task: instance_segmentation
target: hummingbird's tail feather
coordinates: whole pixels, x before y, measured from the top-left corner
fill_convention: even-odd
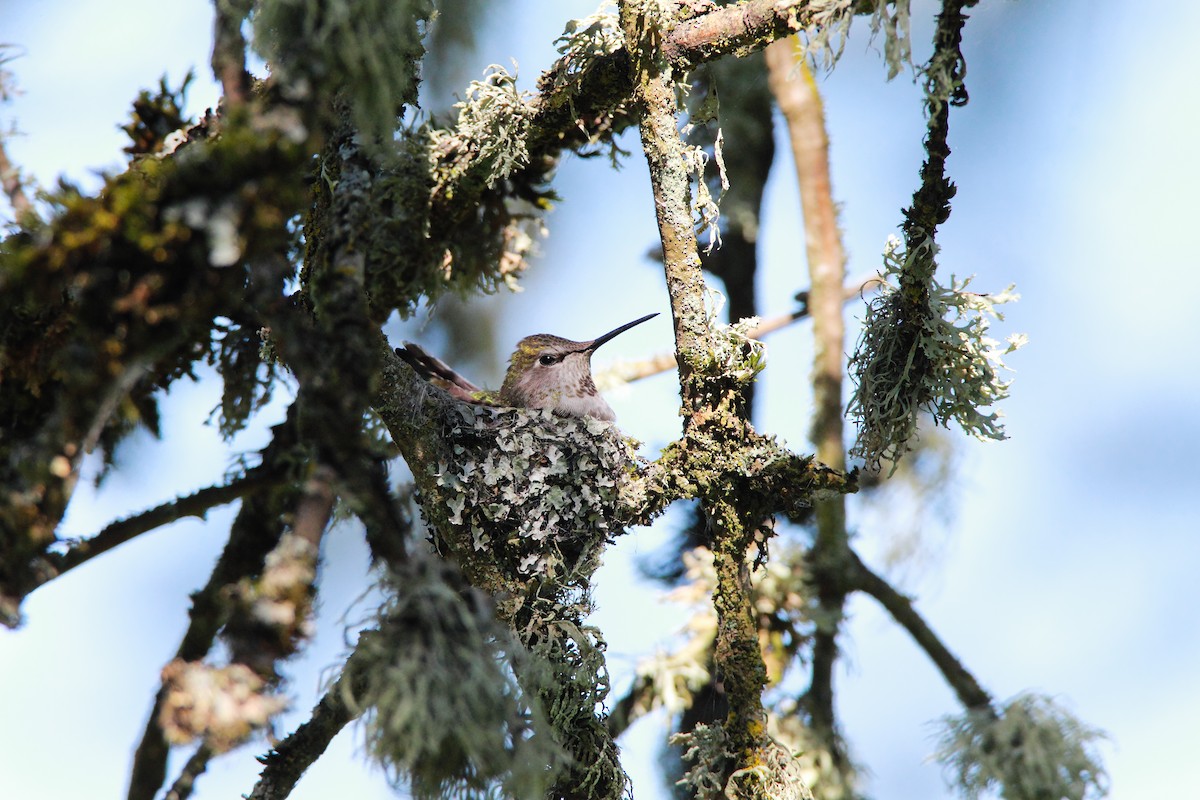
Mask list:
[[[477,396],[482,390],[455,371],[444,362],[430,354],[417,344],[405,341],[404,347],[396,348],[396,354],[413,368],[422,378],[443,389],[459,400],[471,403],[479,402]]]

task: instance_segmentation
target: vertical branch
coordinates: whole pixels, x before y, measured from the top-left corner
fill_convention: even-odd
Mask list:
[[[843,433],[842,394],[844,350],[843,287],[845,276],[845,258],[832,191],[829,163],[829,146],[822,102],[812,73],[805,62],[796,58],[793,39],[782,39],[766,48],[770,85],[787,124],[801,198],[811,290],[808,295],[808,309],[813,321],[815,345],[813,381],[815,410],[811,436],[819,461],[838,469],[845,468]]]
[[[251,3],[244,0],[214,0],[215,12],[213,40],[214,44],[210,62],[213,73],[222,86],[226,108],[242,105],[249,98],[251,87],[251,77],[245,67],[246,42],[241,32],[241,27],[251,8]]]
[[[671,303],[682,394],[685,408],[689,413],[697,411],[702,401],[696,382],[710,349],[705,308],[705,289],[693,220],[689,176],[684,166],[682,145],[677,130],[675,87],[670,68],[649,43],[654,36],[649,29],[654,23],[636,10],[631,2],[621,2],[621,18],[631,56],[634,100],[641,113],[640,127],[642,144],[648,163],[663,254],[666,281]]]
[[[648,164],[674,322],[687,448],[698,453],[720,452],[740,445],[755,433],[746,418],[744,383],[724,374],[715,356],[722,344],[710,329],[705,306],[705,287],[694,227],[689,180],[677,124],[675,87],[672,73],[661,52],[663,20],[653,18],[647,9],[627,0],[620,5],[621,21],[631,58],[634,106],[640,113],[641,140]],[[723,730],[734,757],[729,774],[762,764],[767,743],[762,693],[766,678],[750,596],[746,555],[754,538],[757,520],[752,501],[707,475],[700,456],[696,464],[685,466],[703,486],[699,498],[712,527],[712,547],[717,578],[713,601],[718,617],[718,633],[714,649],[715,665],[724,682],[730,707]]]
[[[928,301],[931,282],[936,269],[935,248],[926,245],[934,240],[937,227],[947,221],[951,212],[950,202],[956,193],[956,187],[946,173],[946,162],[951,152],[948,143],[949,107],[966,105],[969,97],[963,81],[966,71],[965,60],[961,52],[962,30],[967,18],[962,9],[975,5],[978,0],[944,0],[934,35],[934,53],[924,68],[927,121],[927,133],[924,141],[926,158],[920,171],[921,184],[914,193],[911,205],[904,210],[903,228],[906,254],[922,253],[921,257],[908,259],[900,277],[900,296],[910,311],[905,316],[906,328],[916,327],[910,320],[921,320]]]
[[[701,254],[703,268],[721,280],[728,303],[727,309],[730,322],[757,316],[756,277],[759,265],[757,249],[762,219],[762,203],[765,186],[775,159],[772,93],[763,79],[763,54],[756,52],[740,58],[725,58],[706,66],[693,77],[691,101],[695,103],[706,99],[697,90],[719,98],[719,130],[698,127],[689,137],[689,142],[710,145],[716,154],[721,148],[727,187],[720,191],[720,212],[721,246]],[[755,384],[746,386],[747,404],[752,407]],[[724,140],[734,144],[724,149],[716,139],[718,131]],[[709,177],[710,191],[718,193],[717,182]]]
[[[844,323],[842,314],[845,259],[831,187],[828,141],[822,103],[813,74],[802,59],[798,59],[791,40],[778,40],[766,49],[770,85],[787,124],[801,197],[811,289],[808,300],[814,328],[814,414],[811,434],[819,461],[842,470],[845,465],[842,406]],[[808,561],[824,621],[814,635],[811,684],[805,700],[811,726],[819,741],[833,754],[835,768],[844,773],[848,766],[838,743],[834,705],[833,672],[838,653],[836,640],[847,592],[847,541],[844,497],[840,495],[814,503],[816,536]]]

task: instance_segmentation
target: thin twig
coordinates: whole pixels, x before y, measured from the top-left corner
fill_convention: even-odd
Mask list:
[[[654,680],[644,675],[636,679],[629,691],[612,706],[606,721],[607,728],[611,736],[615,739],[620,736],[637,720],[651,711],[654,698]]]
[[[54,561],[57,572],[46,576],[47,582],[86,562],[142,534],[183,518],[192,516],[203,518],[210,509],[232,502],[267,485],[273,480],[273,475],[259,468],[230,483],[211,486],[127,518],[113,522],[93,536],[80,541]]]
[[[677,365],[674,352],[665,352],[641,360],[615,363],[597,371],[597,383],[616,381],[627,383],[643,379],[675,369]],[[747,331],[749,338],[760,339],[767,335],[783,329],[798,321],[810,317],[809,291],[805,290],[797,295],[800,305],[795,311],[762,320],[753,328]],[[845,285],[843,292],[843,302],[850,302],[878,289],[882,282],[876,275]]]
[[[206,769],[214,754],[213,750],[204,742],[198,748],[187,761],[180,774],[165,795],[163,800],[187,800],[192,794],[196,780]]]
[[[343,674],[325,694],[314,708],[310,719],[285,738],[270,752],[259,759],[264,766],[258,780],[247,800],[282,800],[288,796],[305,771],[323,754],[334,737],[358,715],[343,700],[345,691]]]

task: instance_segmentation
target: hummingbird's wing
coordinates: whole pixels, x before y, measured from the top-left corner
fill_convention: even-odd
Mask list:
[[[395,349],[396,354],[413,368],[421,377],[448,392],[457,399],[471,403],[478,403],[478,395],[482,390],[455,371],[444,362],[430,354],[417,344],[405,341],[403,347]]]

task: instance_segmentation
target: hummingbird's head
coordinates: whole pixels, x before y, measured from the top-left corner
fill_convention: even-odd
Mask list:
[[[499,397],[500,403],[511,406],[542,409],[547,408],[561,415],[580,417],[587,416],[610,421],[616,418],[614,412],[599,394],[592,379],[590,359],[593,352],[600,346],[622,332],[657,315],[651,314],[620,327],[593,340],[580,342],[546,334],[532,335],[521,340],[512,356]]]

